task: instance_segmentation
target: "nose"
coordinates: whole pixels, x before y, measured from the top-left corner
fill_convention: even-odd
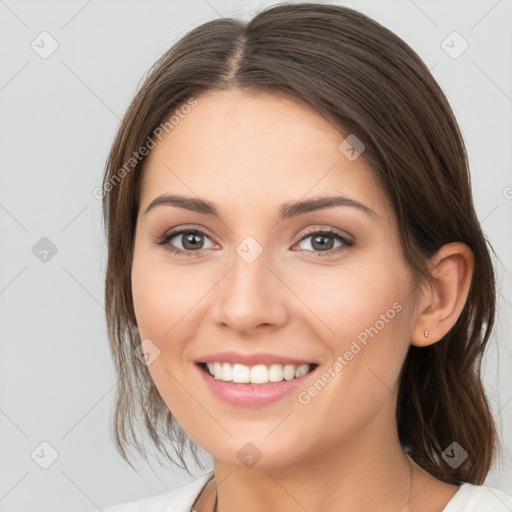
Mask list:
[[[282,276],[279,276],[279,271],[272,262],[267,252],[265,250],[253,261],[247,259],[235,252],[232,260],[232,267],[218,285],[216,294],[213,298],[215,303],[212,309],[213,318],[219,327],[224,328],[229,327],[239,335],[250,335],[254,331],[263,329],[273,330],[282,326],[288,321],[289,315],[287,304],[287,288]]]

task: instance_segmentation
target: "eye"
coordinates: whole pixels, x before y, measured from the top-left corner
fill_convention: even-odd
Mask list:
[[[215,245],[207,235],[202,231],[196,228],[182,228],[169,231],[158,238],[155,242],[157,245],[164,246],[169,251],[177,255],[192,256],[198,256],[202,255],[204,250],[213,248]],[[302,237],[297,245],[304,244],[298,249],[311,253],[315,256],[325,256],[340,252],[353,246],[354,242],[333,229],[329,230],[311,230]],[[209,245],[205,245],[205,241],[209,241]],[[338,242],[337,246],[334,245]]]
[[[301,249],[310,252],[318,253],[315,256],[331,255],[344,250],[354,245],[354,242],[336,231],[331,229],[323,231],[322,230],[310,231],[303,236],[300,241],[299,244],[306,242]],[[340,244],[335,247],[336,240]]]
[[[205,233],[197,229],[178,229],[166,233],[159,238],[156,242],[159,245],[166,246],[166,249],[173,253],[181,255],[194,256],[202,254],[203,250],[211,248],[215,245]],[[212,245],[205,247],[205,240],[209,240]],[[172,242],[175,238],[176,242]]]

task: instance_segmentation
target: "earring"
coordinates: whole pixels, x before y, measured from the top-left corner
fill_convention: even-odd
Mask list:
[[[424,333],[425,338],[428,338],[428,330],[425,330]]]

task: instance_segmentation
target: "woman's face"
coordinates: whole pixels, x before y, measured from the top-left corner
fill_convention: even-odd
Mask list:
[[[239,466],[257,462],[260,467],[283,467],[325,453],[384,435],[394,418],[399,372],[405,358],[416,313],[417,295],[412,276],[400,252],[393,210],[364,157],[340,147],[344,137],[317,113],[291,100],[232,91],[209,92],[197,98],[197,103],[151,151],[144,172],[137,223],[132,274],[133,297],[138,326],[153,380],[170,411],[193,440],[216,459]],[[198,362],[245,363],[234,370],[235,381],[251,376],[264,382],[270,378],[279,382],[249,384],[229,382],[231,365],[213,365],[221,378],[210,377]],[[329,197],[347,198],[321,208],[292,206],[298,202],[307,202]],[[316,363],[313,371],[294,380],[292,364]],[[146,211],[155,198],[168,195],[187,197],[179,206],[161,200]],[[193,233],[168,235],[164,244],[156,243],[171,231],[184,230]],[[214,207],[216,214],[205,207],[191,208],[203,200]],[[243,359],[264,354],[267,358]]]

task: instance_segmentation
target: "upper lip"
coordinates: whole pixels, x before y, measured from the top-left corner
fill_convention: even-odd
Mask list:
[[[232,364],[242,364],[248,366],[252,366],[260,364],[268,365],[277,364],[285,365],[288,364],[298,366],[305,364],[317,364],[310,360],[304,360],[282,355],[267,353],[253,353],[249,354],[230,351],[220,352],[210,354],[200,357],[195,360],[198,363],[226,362]]]

